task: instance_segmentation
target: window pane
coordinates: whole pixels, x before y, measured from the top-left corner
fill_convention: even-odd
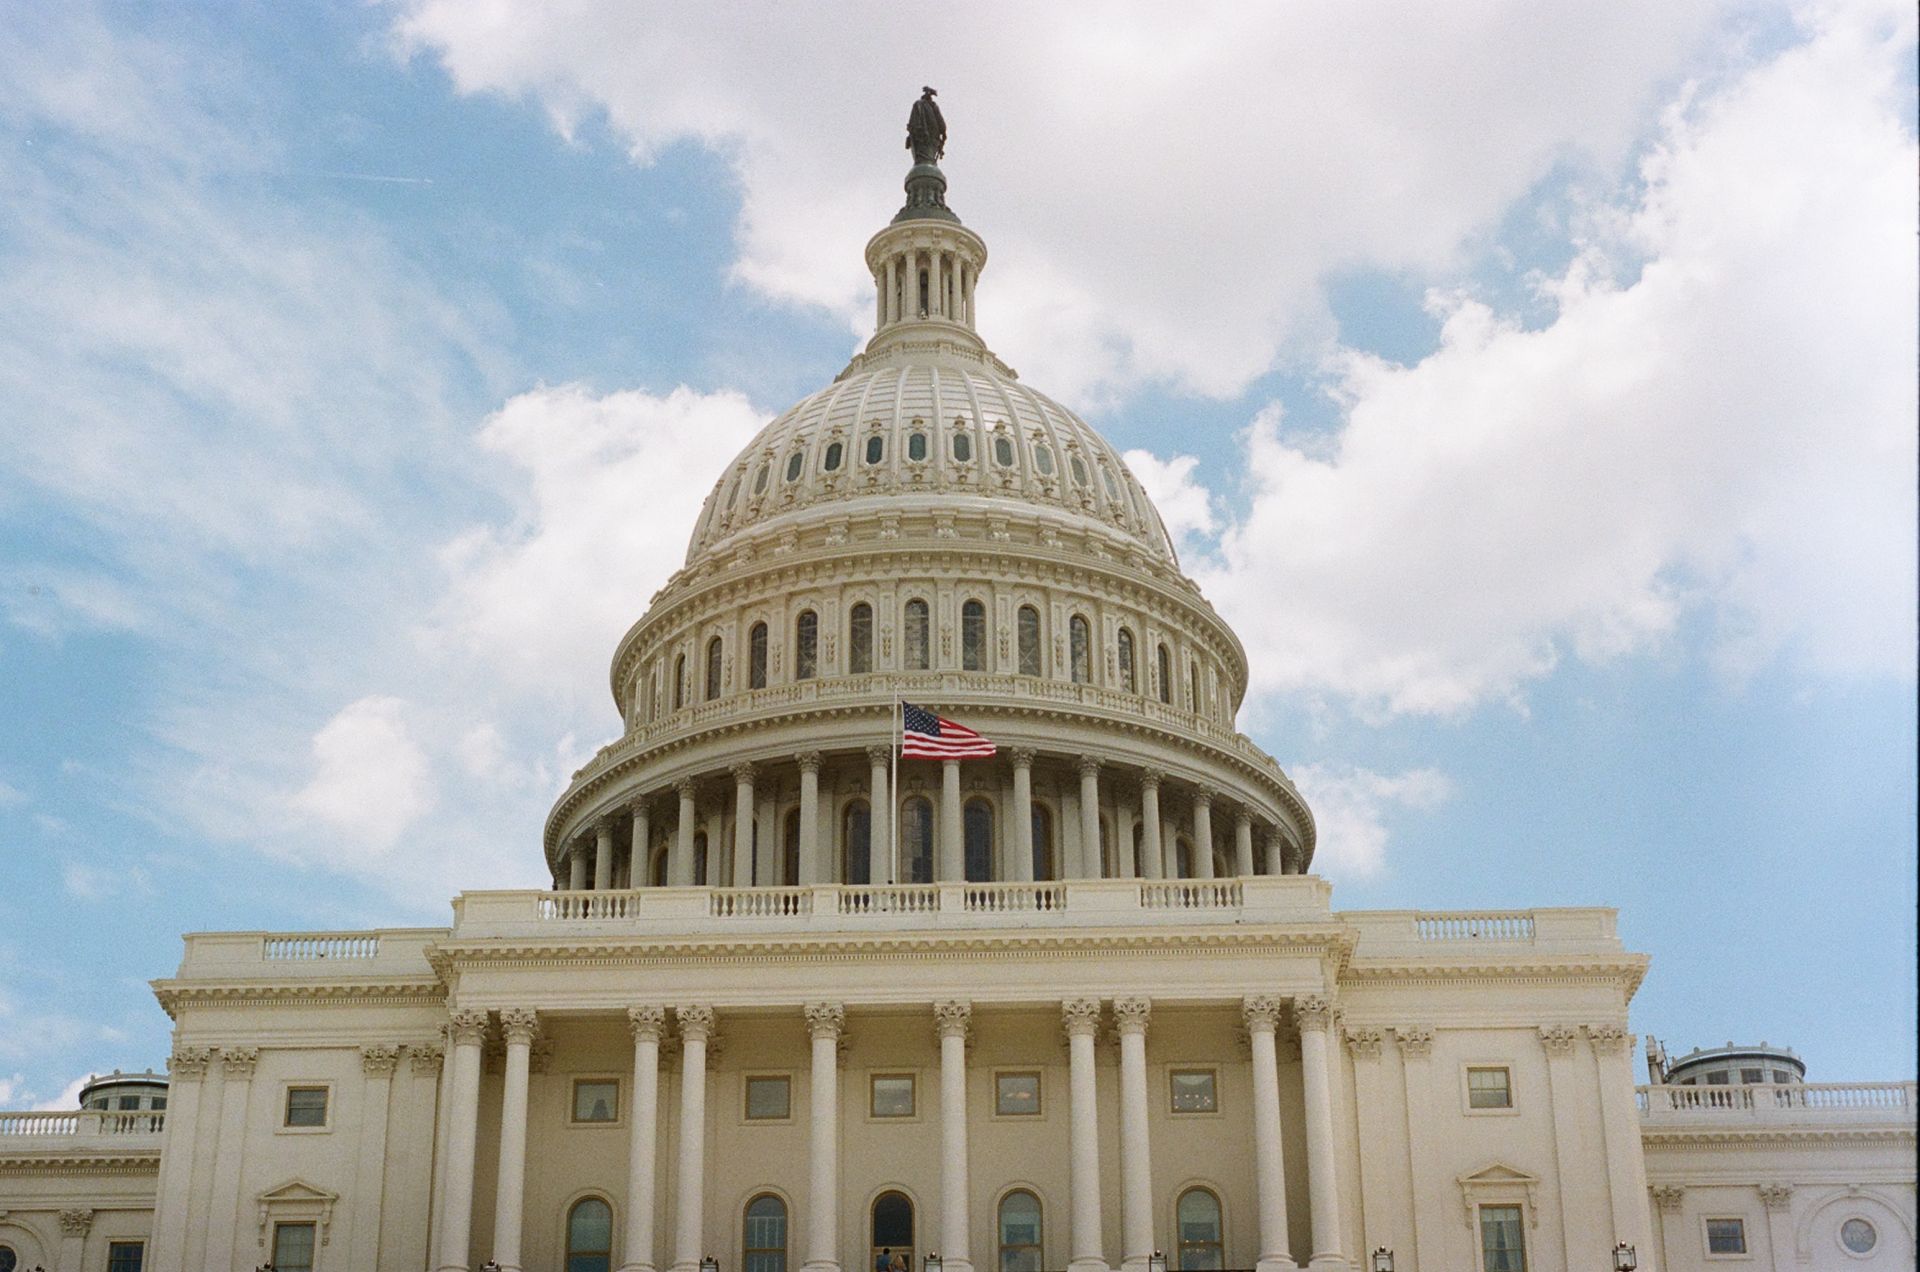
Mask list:
[[[1007,1073],[996,1076],[996,1113],[1001,1116],[1022,1116],[1035,1115],[1040,1112],[1041,1079],[1039,1073]]]
[[[927,453],[927,442],[926,435],[921,432],[915,432],[909,435],[908,444],[908,459],[917,462],[925,460]]]
[[[1082,460],[1076,456],[1071,461],[1071,469],[1075,485],[1085,486],[1088,480],[1086,468]]]
[[[927,670],[929,666],[929,607],[927,601],[916,599],[907,603],[905,613],[905,648],[906,668],[910,670]]]
[[[327,1089],[317,1087],[295,1087],[288,1089],[285,1125],[289,1127],[319,1127],[326,1125]]]
[[[1526,1272],[1526,1264],[1520,1207],[1515,1206],[1487,1206],[1479,1208],[1484,1272]]]
[[[709,641],[706,654],[705,693],[707,700],[713,700],[719,696],[721,687],[722,654],[722,642],[716,637]]]
[[[1090,679],[1090,638],[1089,625],[1083,617],[1074,616],[1070,624],[1071,676],[1075,683],[1088,683]]]
[[[1171,704],[1172,696],[1170,677],[1170,655],[1167,647],[1163,643],[1157,649],[1158,697],[1163,704]]]
[[[575,1081],[573,1120],[577,1122],[614,1122],[618,1115],[618,1082],[609,1080]]]
[[[1170,1074],[1172,1111],[1182,1113],[1217,1111],[1215,1073],[1205,1070],[1184,1071],[1176,1070]]]
[[[969,601],[962,606],[962,650],[963,670],[984,670],[986,645],[985,609],[983,602]]]
[[[755,689],[764,688],[767,683],[768,641],[768,629],[766,623],[757,623],[751,629],[749,641],[749,687]]]
[[[872,627],[872,607],[864,601],[853,606],[849,618],[849,671],[853,674],[864,674],[872,671],[873,632]]]
[[[1744,1231],[1744,1221],[1740,1219],[1709,1219],[1706,1224],[1708,1252],[1716,1254],[1743,1254],[1747,1252]]]
[[[1488,1067],[1484,1068],[1470,1068],[1467,1072],[1470,1108],[1481,1109],[1512,1107],[1509,1070],[1503,1068]]]
[[[1041,1211],[1037,1199],[1030,1193],[1019,1191],[1010,1194],[1001,1202],[999,1220],[1000,1272],[1039,1272],[1041,1251]]]
[[[814,611],[809,610],[801,613],[796,624],[796,644],[795,679],[809,679],[817,674],[818,618]]]
[[[1031,606],[1022,606],[1017,615],[1019,672],[1023,675],[1041,676],[1040,618],[1038,610]]]
[[[144,1244],[139,1242],[111,1242],[108,1251],[107,1272],[142,1272],[144,1257]],[[5,1255],[0,1255],[0,1272],[12,1272]]]
[[[911,798],[904,803],[901,817],[902,883],[929,883],[933,881],[933,819],[931,802],[923,798]]]
[[[752,1077],[747,1080],[746,1115],[748,1119],[785,1119],[791,1115],[790,1081],[786,1076]]]
[[[787,1216],[785,1204],[778,1197],[760,1196],[750,1203],[745,1213],[743,1249],[745,1272],[784,1272],[786,1264]]]
[[[1013,450],[1010,440],[1004,436],[997,436],[993,441],[994,455],[997,463],[1003,467],[1010,467],[1013,463]]]
[[[841,465],[843,454],[843,445],[837,441],[830,444],[825,452],[824,468],[828,471],[838,470]]]
[[[961,462],[968,462],[971,458],[971,438],[964,432],[956,432],[953,437],[952,449],[955,460]]]
[[[277,1272],[312,1272],[315,1241],[315,1225],[311,1223],[282,1223],[275,1226],[273,1262]]]
[[[1132,633],[1123,627],[1118,634],[1117,652],[1121,685],[1126,692],[1136,692],[1136,677],[1134,659],[1134,645]]]
[[[871,1111],[873,1117],[910,1117],[914,1115],[914,1078],[910,1075],[877,1075],[872,1078]]]
[[[1757,1068],[1741,1070],[1741,1082],[1748,1084],[1757,1084],[1764,1081],[1764,1071]]]
[[[994,818],[992,806],[984,800],[974,800],[967,803],[963,811],[965,850],[965,874],[967,882],[986,882],[992,880],[993,864],[993,830]]]
[[[874,465],[881,462],[884,452],[884,439],[876,434],[868,439],[865,449],[865,462],[869,465]]]
[[[789,458],[786,471],[786,482],[791,483],[797,480],[802,470],[804,459],[802,453],[796,451]]]
[[[856,802],[847,808],[844,820],[844,845],[845,857],[843,865],[845,883],[855,885],[871,884],[871,822],[869,808],[864,802]]]
[[[577,1203],[569,1215],[567,1229],[567,1272],[611,1272],[612,1214],[609,1204],[597,1198],[588,1198]]]
[[[1219,1201],[1210,1191],[1196,1188],[1185,1193],[1179,1199],[1176,1216],[1180,1268],[1199,1270],[1219,1269],[1224,1265]]]

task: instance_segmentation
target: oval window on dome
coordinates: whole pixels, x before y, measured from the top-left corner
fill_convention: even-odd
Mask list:
[[[1011,467],[1013,463],[1013,451],[1010,439],[1003,435],[999,435],[994,438],[994,454],[996,462],[1003,467]]]
[[[1043,444],[1034,446],[1036,468],[1042,476],[1051,476],[1054,472],[1054,460],[1051,448]]]
[[[753,491],[756,495],[764,493],[767,486],[769,475],[768,465],[762,464],[757,472],[754,484]]]
[[[1101,473],[1106,491],[1109,498],[1117,501],[1120,497],[1118,486],[1115,478],[1111,470],[1103,468]]]
[[[964,463],[971,461],[971,438],[966,432],[955,432],[952,441],[953,456],[956,461]]]
[[[1079,486],[1085,486],[1088,480],[1087,471],[1083,462],[1079,457],[1075,456],[1071,460],[1070,466],[1074,482]]]
[[[789,484],[796,482],[803,468],[804,457],[801,452],[796,451],[790,457],[786,468],[785,479]]]
[[[741,477],[736,475],[729,487],[725,502],[726,507],[731,508],[737,500],[741,485]]]
[[[923,432],[917,431],[910,434],[908,441],[908,457],[910,461],[918,462],[926,460],[927,455],[927,435]]]
[[[876,465],[880,463],[884,454],[884,438],[877,434],[868,438],[865,449],[865,462],[869,465]]]
[[[837,441],[829,444],[825,452],[824,469],[829,472],[836,471],[840,468],[844,452],[843,444]]]

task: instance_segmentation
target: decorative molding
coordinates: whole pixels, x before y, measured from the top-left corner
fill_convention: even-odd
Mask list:
[[[823,754],[816,749],[797,753],[794,757],[802,774],[811,773],[817,775],[823,762]]]
[[[1142,995],[1114,999],[1112,1006],[1116,1031],[1121,1036],[1132,1034],[1145,1034],[1148,1028],[1151,1014],[1151,1000]]]
[[[838,1040],[845,1030],[846,1014],[844,1005],[840,1003],[815,1002],[804,1005],[803,1010],[810,1038],[817,1041],[826,1038]]]
[[[381,1045],[377,1046],[365,1046],[361,1049],[363,1073],[369,1076],[390,1076],[396,1071],[401,1055],[401,1047],[394,1045]]]
[[[933,1005],[936,1038],[941,1039],[956,1036],[964,1040],[969,1037],[972,1008],[971,1003],[963,1000],[942,1000]]]
[[[409,1056],[413,1073],[417,1076],[436,1076],[440,1071],[445,1061],[445,1047],[440,1042],[420,1044],[410,1044],[405,1048]]]
[[[1431,1026],[1394,1026],[1392,1030],[1395,1042],[1405,1056],[1425,1057],[1430,1055],[1436,1032]]]
[[[1770,1211],[1785,1211],[1790,1209],[1794,1189],[1793,1185],[1782,1183],[1765,1183],[1757,1186],[1757,1190],[1765,1208]]]
[[[1575,1028],[1565,1025],[1543,1025],[1538,1028],[1538,1033],[1545,1051],[1550,1058],[1563,1058],[1571,1055],[1575,1041],[1579,1038],[1579,1033]]]
[[[259,1055],[259,1048],[252,1046],[221,1048],[220,1056],[222,1073],[225,1078],[251,1078],[255,1070]]]
[[[696,1040],[709,1041],[715,1031],[716,1017],[714,1009],[707,1005],[690,1004],[678,1006],[674,1009],[675,1020],[681,1037],[688,1041]]]
[[[488,1027],[488,1015],[486,1011],[472,1008],[453,1009],[449,1016],[449,1036],[454,1046],[467,1045],[476,1046],[485,1043]]]
[[[666,1010],[663,1006],[648,1004],[631,1006],[627,1009],[626,1017],[630,1034],[636,1042],[645,1039],[651,1039],[658,1043],[666,1033]]]
[[[1636,1042],[1635,1036],[1619,1025],[1585,1025],[1585,1031],[1596,1052],[1605,1055],[1619,1054],[1631,1050]]]
[[[1247,1032],[1277,1032],[1282,1016],[1282,1001],[1277,995],[1250,995],[1242,998],[1242,1021]]]
[[[1375,1059],[1379,1058],[1384,1038],[1384,1031],[1378,1028],[1364,1027],[1345,1031],[1346,1040],[1352,1053],[1356,1058]]]
[[[206,1047],[186,1047],[174,1049],[167,1063],[170,1076],[176,1080],[196,1080],[204,1077],[213,1055],[213,1049]]]
[[[338,1195],[319,1188],[302,1180],[296,1179],[255,1196],[258,1232],[257,1243],[262,1248],[266,1247],[272,1220],[311,1220],[315,1222],[319,1245],[326,1246],[330,1240],[330,1226],[334,1208],[339,1199]]]
[[[1077,998],[1063,1001],[1061,1005],[1063,1029],[1069,1038],[1076,1036],[1094,1036],[1099,1028],[1102,1006],[1098,998]]]
[[[1326,997],[1319,995],[1307,995],[1294,998],[1294,1015],[1296,1026],[1302,1033],[1326,1031],[1332,1023],[1333,1005]]]
[[[536,1009],[524,1007],[502,1007],[499,1013],[503,1040],[510,1046],[516,1043],[530,1047],[539,1030],[539,1018]]]
[[[1686,1190],[1684,1186],[1670,1184],[1653,1186],[1650,1191],[1657,1208],[1664,1213],[1676,1213],[1683,1207]]]
[[[1475,1212],[1478,1205],[1490,1203],[1524,1202],[1529,1227],[1537,1227],[1539,1219],[1537,1199],[1539,1178],[1497,1161],[1476,1171],[1458,1176],[1457,1182],[1461,1190],[1465,1225],[1471,1230],[1475,1225]]]
[[[89,1233],[93,1223],[95,1212],[92,1208],[68,1208],[58,1211],[58,1222],[63,1236],[85,1237]]]

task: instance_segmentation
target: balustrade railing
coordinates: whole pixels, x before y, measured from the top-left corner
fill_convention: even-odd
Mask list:
[[[371,959],[379,955],[379,935],[362,933],[277,934],[263,938],[262,958],[270,960]]]
[[[964,911],[971,913],[994,913],[1054,911],[1064,910],[1067,904],[1066,885],[1061,883],[1007,883],[979,882],[964,885]]]
[[[715,889],[710,892],[710,915],[722,918],[759,918],[803,916],[812,913],[812,889],[797,887],[772,887],[739,889]]]
[[[1523,912],[1495,912],[1489,913],[1439,914],[1416,914],[1415,919],[1416,933],[1420,941],[1474,941],[1531,942],[1535,936],[1535,921],[1531,914]]]
[[[1700,1116],[1761,1117],[1790,1114],[1795,1111],[1875,1115],[1914,1115],[1916,1084],[1910,1083],[1743,1085],[1661,1085],[1637,1087],[1635,1100],[1643,1116],[1651,1118]]]
[[[0,1112],[0,1138],[45,1138],[99,1135],[116,1136],[156,1135],[164,1131],[165,1111],[114,1111],[80,1110],[76,1111],[32,1111]]]
[[[887,914],[932,914],[939,910],[939,892],[935,885],[884,885],[863,888],[855,887],[837,889],[837,912],[844,915]]]
[[[0,1112],[0,1136],[70,1136],[78,1133],[79,1112]]]
[[[1140,885],[1140,905],[1146,909],[1165,909],[1188,910],[1230,908],[1242,905],[1242,890],[1238,881],[1185,881],[1151,882]]]

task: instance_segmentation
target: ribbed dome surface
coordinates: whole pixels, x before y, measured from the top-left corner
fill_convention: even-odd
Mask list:
[[[1162,522],[1142,489],[1110,446],[1090,427],[1056,402],[979,362],[932,352],[920,357],[898,348],[876,362],[860,362],[833,384],[803,400],[769,424],[726,470],[703,508],[689,545],[688,564],[744,532],[778,521],[787,524],[847,512],[860,502],[931,496],[937,501],[1000,501],[1037,506],[1063,519],[1094,521],[1140,545],[1152,559],[1172,563],[1175,557]]]

